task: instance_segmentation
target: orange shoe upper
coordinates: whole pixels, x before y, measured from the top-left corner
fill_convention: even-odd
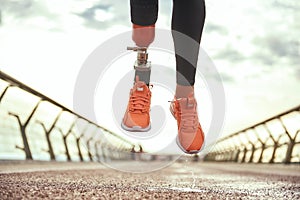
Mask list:
[[[138,126],[142,128],[149,126],[150,122],[150,114],[151,92],[149,88],[144,82],[140,81],[137,80],[130,92],[130,96],[126,112],[123,119],[123,123],[128,127],[131,127]]]
[[[200,150],[203,144],[204,140],[204,134],[198,119],[197,108],[197,104],[196,99],[195,99],[193,94],[192,94],[187,98],[174,99],[171,104],[171,111],[174,117],[176,118],[178,127],[178,135],[179,141],[181,145],[187,152],[192,151],[196,151]]]

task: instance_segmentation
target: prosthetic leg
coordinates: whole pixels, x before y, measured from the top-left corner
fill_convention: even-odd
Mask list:
[[[127,50],[137,51],[137,59],[135,62],[134,66],[135,72],[134,81],[135,83],[137,78],[141,81],[145,82],[145,84],[149,87],[150,78],[151,72],[151,63],[152,62],[148,61],[148,57],[147,48],[145,47],[127,47]]]
[[[134,65],[135,73],[135,78],[133,87],[130,91],[130,95],[128,105],[121,124],[121,127],[125,130],[133,132],[138,132],[149,131],[151,127],[150,120],[150,114],[151,92],[149,86],[151,70],[151,64],[148,60],[148,55],[146,47],[127,47],[128,50],[137,51],[137,59]]]
[[[129,98],[128,105],[121,124],[122,128],[128,131],[137,132],[149,131],[151,127],[150,119],[150,115],[151,93],[149,86],[151,70],[151,64],[148,60],[148,56],[147,49],[149,45],[153,42],[155,35],[155,24],[157,19],[158,9],[158,0],[130,0],[131,14],[131,19],[133,27],[132,38],[135,43],[137,47],[128,47],[127,49],[137,52],[137,59],[134,65],[135,73],[134,80],[134,84],[130,92]]]

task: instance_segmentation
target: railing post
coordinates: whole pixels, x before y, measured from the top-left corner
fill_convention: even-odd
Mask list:
[[[252,163],[255,151],[255,147],[254,143],[253,143],[249,141],[249,142],[251,146],[251,154],[248,162],[251,163]]]
[[[6,86],[6,87],[2,93],[0,97],[0,104],[4,96],[10,87],[12,85],[10,85]]]
[[[37,123],[41,125],[45,133],[48,146],[49,150],[50,158],[51,160],[55,160],[56,159],[55,156],[51,142],[50,137],[50,135],[56,124],[59,118],[63,112],[63,110],[61,110],[57,116],[54,120],[54,121],[48,131],[45,126],[41,121],[37,121]]]
[[[262,143],[262,147],[261,145],[262,150],[260,154],[260,156],[258,160],[258,163],[262,163],[263,156],[266,144],[265,146],[265,143]]]
[[[93,137],[92,137],[87,140],[87,144],[88,154],[90,161],[93,161],[93,157],[91,151],[91,144],[90,144],[93,139]]]
[[[288,146],[287,152],[286,153],[286,157],[284,161],[285,164],[287,164],[291,162],[292,154],[295,144],[295,140],[291,140],[289,145]]]
[[[260,163],[262,162],[263,155],[265,148],[265,142],[263,142],[261,138],[259,136],[258,131],[257,133],[256,128],[253,128],[253,130],[258,140],[261,145],[261,149],[260,156],[257,162]],[[264,124],[263,126],[265,126]]]
[[[271,158],[269,162],[269,163],[273,163],[275,158],[276,151],[278,147],[278,142],[280,138],[279,137],[277,141],[276,141],[272,134],[271,133],[271,132],[268,127],[267,124],[263,124],[263,126],[269,135],[269,136],[273,142],[273,150]],[[266,139],[265,144],[267,141]],[[266,147],[266,145],[263,146]]]
[[[70,161],[71,160],[68,149],[66,143],[65,137],[62,129],[57,127],[54,128],[56,129],[60,132],[64,143],[65,150],[64,154],[65,153],[67,157],[67,161]]]
[[[248,162],[250,163],[254,161],[253,160],[254,154],[256,150],[255,145],[250,139],[247,133],[248,132],[245,133],[249,143],[251,146],[251,154]]]
[[[240,144],[241,144],[243,148],[242,147],[243,156],[241,162],[242,163],[246,162],[245,161],[247,150],[246,143],[245,145],[241,139],[241,134],[245,132],[241,132],[238,134],[238,138],[240,142]]]
[[[8,114],[11,116],[15,117],[17,119],[21,133],[22,138],[24,147],[23,149],[25,153],[26,157],[26,159],[32,160],[33,159],[31,151],[29,146],[28,139],[26,134],[26,130],[27,126],[32,118],[39,105],[42,101],[41,99],[40,99],[27,119],[23,125],[22,123],[19,116],[16,114],[9,112]]]
[[[23,145],[24,147],[22,148],[18,146],[15,147],[22,150],[25,152],[26,159],[31,160],[33,159],[31,151],[29,146],[27,137],[26,132],[26,127],[22,124],[20,119],[18,115],[11,113],[9,113],[9,115],[15,117],[17,119],[21,133],[22,141],[23,141]]]
[[[234,160],[235,154],[235,143],[234,145],[233,142],[229,143],[229,145],[230,145],[228,149],[229,153],[229,156],[228,161],[232,162]]]
[[[98,147],[98,143],[100,143],[99,139],[98,142],[97,140],[94,144],[95,152],[97,159],[98,163],[99,162],[101,161],[101,158],[98,150],[99,148]]]
[[[295,144],[294,138],[292,138],[287,129],[281,118],[279,116],[279,120],[281,124],[285,131],[285,133],[288,137],[290,141],[289,141],[287,150],[286,155],[284,162],[285,163],[287,164],[290,163],[290,162],[292,155],[293,148]]]
[[[247,149],[244,145],[243,152],[243,157],[241,162],[244,163],[245,161],[246,156],[247,152]]]
[[[238,160],[240,152],[239,143],[237,143],[235,139],[233,139],[234,147],[234,151],[235,153],[233,158],[233,162],[238,162]],[[234,136],[232,137],[237,137],[235,136]]]
[[[284,162],[287,164],[291,162],[293,150],[296,143],[296,139],[298,135],[300,132],[300,130],[298,130],[295,135],[291,142],[291,146],[290,144],[288,147],[286,155],[286,158]]]
[[[76,137],[76,143],[78,151],[78,156],[79,156],[81,163],[83,160],[83,158],[80,145],[80,141],[83,136],[83,134],[82,134],[78,137],[74,136]]]
[[[84,135],[84,134],[88,128],[88,126],[91,124],[87,123],[86,125],[79,136],[80,137],[76,137],[76,136],[75,134],[77,147],[78,149],[78,155],[80,159],[80,161],[84,161],[83,158],[80,145],[80,141],[81,139]]]
[[[278,148],[279,147],[282,145],[279,145],[279,141],[283,135],[282,133],[278,138],[277,141],[274,142],[274,148],[272,154],[272,156],[269,162],[270,163],[274,163],[276,152]]]
[[[234,162],[238,162],[239,155],[240,153],[240,149],[237,149],[236,152],[235,159],[234,157]]]
[[[48,152],[50,156],[50,160],[55,160],[55,157],[51,142],[50,143],[50,138],[47,130],[44,124],[45,123],[43,123],[39,121],[36,122],[41,125],[44,131],[46,136],[46,140],[48,145],[48,149],[50,149],[46,152]]]
[[[65,136],[63,132],[60,128],[61,131],[60,131],[62,135],[65,148],[65,150],[68,162],[69,161],[71,161],[71,157],[69,152],[68,143],[67,145],[67,140],[69,136],[72,132],[73,129],[76,124],[76,123],[79,118],[77,116],[76,118],[71,125],[67,133],[66,134]]]
[[[92,135],[87,141],[88,154],[90,161],[93,161],[93,156],[91,152],[91,143],[90,145],[91,142],[94,138],[98,130],[98,127],[96,127],[94,133],[93,131]],[[96,151],[95,148],[94,150]]]

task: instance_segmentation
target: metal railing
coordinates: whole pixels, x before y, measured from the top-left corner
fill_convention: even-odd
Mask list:
[[[93,122],[65,107],[55,101],[27,86],[19,81],[0,71],[0,159],[28,159],[41,160],[90,161],[100,161],[104,159],[131,159],[136,145],[105,128]]]
[[[252,163],[250,162],[259,163],[296,163],[300,162],[300,104],[299,106],[277,115],[254,125],[223,138],[218,141],[211,152],[205,156],[205,160],[212,161],[227,161],[245,163],[243,162]]]

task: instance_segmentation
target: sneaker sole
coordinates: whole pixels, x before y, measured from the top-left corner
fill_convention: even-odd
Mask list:
[[[178,135],[176,138],[176,143],[177,145],[184,153],[189,154],[195,154],[199,153],[203,150],[205,145],[205,140],[203,143],[200,149],[201,150],[192,150],[188,151],[182,147],[179,141]]]
[[[121,126],[124,130],[132,132],[146,132],[150,130],[151,129],[151,125],[150,123],[147,127],[143,128],[139,126],[137,126],[129,127],[124,124],[122,120]]]

